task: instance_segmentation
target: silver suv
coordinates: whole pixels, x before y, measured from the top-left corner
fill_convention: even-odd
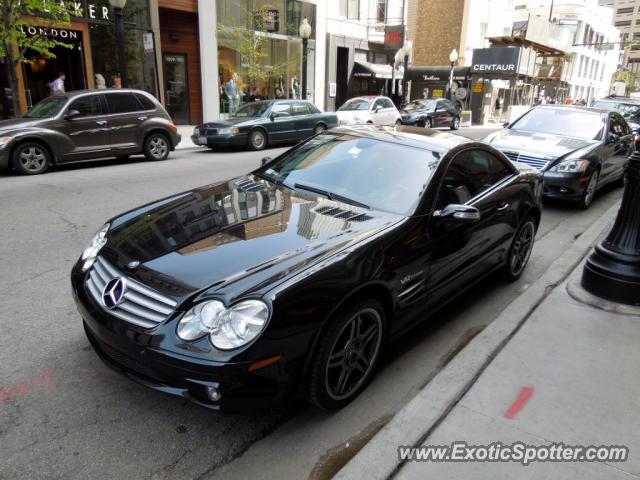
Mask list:
[[[52,96],[38,103],[22,118],[0,121],[0,169],[11,167],[22,174],[39,174],[45,172],[51,165],[90,159],[113,157],[125,159],[134,154],[144,154],[148,160],[166,160],[181,138],[167,111],[153,96],[143,91],[124,89],[115,90],[75,91],[62,95]]]

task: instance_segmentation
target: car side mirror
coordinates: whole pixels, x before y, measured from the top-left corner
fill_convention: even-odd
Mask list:
[[[502,128],[507,128],[509,126],[509,122],[504,122],[502,126],[504,127]]]
[[[451,204],[440,210],[434,211],[433,215],[434,217],[453,221],[457,223],[474,223],[479,221],[481,217],[480,212],[477,208],[472,206],[459,204]]]
[[[378,106],[375,107],[374,112],[374,113],[378,113],[381,109],[382,107],[378,105]]]
[[[81,112],[77,111],[79,110],[71,109],[73,110],[69,110],[64,117],[66,120],[70,120],[78,117],[81,116]]]
[[[270,162],[272,159],[272,157],[263,157],[261,160],[261,166],[263,166]]]

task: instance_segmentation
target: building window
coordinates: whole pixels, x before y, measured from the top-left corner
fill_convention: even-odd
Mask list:
[[[386,22],[387,14],[387,0],[377,0],[376,17],[377,22],[380,23],[384,23]]]
[[[348,0],[348,7],[347,18],[352,19],[360,19],[360,1],[358,0]]]
[[[630,20],[626,20],[624,21],[618,21],[614,23],[614,26],[618,27],[622,27],[631,26],[632,21]]]
[[[634,7],[624,7],[626,8],[621,8],[617,9],[616,13],[617,15],[624,14],[629,14],[633,13],[634,9]]]

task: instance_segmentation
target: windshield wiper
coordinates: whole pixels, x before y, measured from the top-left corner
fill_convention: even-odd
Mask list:
[[[293,188],[306,190],[315,193],[326,196],[330,200],[334,200],[339,201],[363,208],[370,209],[370,207],[365,204],[341,195],[313,187],[298,183],[295,183]]]

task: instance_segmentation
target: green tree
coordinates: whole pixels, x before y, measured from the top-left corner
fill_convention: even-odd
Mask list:
[[[3,19],[0,23],[0,57],[5,57],[8,71],[10,87],[12,91],[14,114],[18,116],[22,109],[18,86],[17,67],[23,63],[34,63],[35,57],[56,58],[52,48],[59,46],[71,48],[68,44],[47,36],[45,31],[52,27],[67,27],[70,23],[70,12],[74,11],[74,7],[71,2],[62,1],[24,0],[0,0],[0,15]],[[38,30],[35,35],[30,35],[27,30],[31,26],[37,26]]]
[[[635,90],[636,75],[628,69],[618,69],[613,75],[613,81],[621,81],[625,82],[626,86],[626,92],[629,93]]]

